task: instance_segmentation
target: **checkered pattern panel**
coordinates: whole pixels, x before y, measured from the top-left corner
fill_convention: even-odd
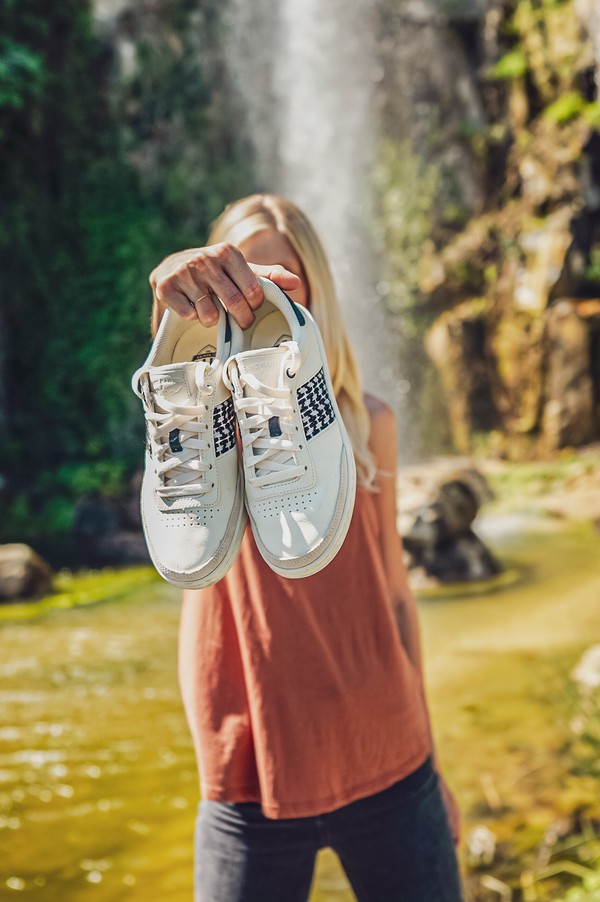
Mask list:
[[[315,376],[298,389],[297,394],[299,408],[307,440],[312,439],[331,424],[335,418],[335,413],[332,405],[323,370],[322,368]]]
[[[213,413],[213,425],[215,454],[217,457],[227,452],[233,448],[236,440],[235,435],[235,420],[233,399],[229,398],[215,407]]]

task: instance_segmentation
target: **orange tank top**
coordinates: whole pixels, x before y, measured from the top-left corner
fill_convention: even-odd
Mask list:
[[[317,815],[382,790],[412,772],[431,752],[427,713],[416,670],[402,645],[389,601],[378,535],[378,522],[373,495],[359,487],[351,526],[341,551],[323,571],[302,579],[286,579],[274,573],[262,560],[248,526],[237,560],[227,575],[210,588],[185,593],[181,614],[179,642],[179,678],[182,697],[196,752],[201,798],[228,802],[259,801],[265,816],[276,819]]]

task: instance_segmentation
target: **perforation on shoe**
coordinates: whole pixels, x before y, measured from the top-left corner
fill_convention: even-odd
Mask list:
[[[170,513],[164,520],[162,525],[166,528],[179,528],[193,526],[207,526],[209,522],[213,520],[215,514],[212,509],[207,509],[194,513],[188,512],[174,513]]]
[[[312,509],[311,499],[316,499],[319,494],[315,491],[309,491],[296,495],[288,496],[282,499],[273,499],[257,502],[255,506],[257,514],[266,519],[277,517],[282,513],[290,513],[295,511]]]

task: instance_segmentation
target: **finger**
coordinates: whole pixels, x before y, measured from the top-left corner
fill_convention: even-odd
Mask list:
[[[255,274],[240,253],[241,262],[236,259],[232,259],[231,264],[225,266],[226,272],[242,294],[251,310],[253,311],[259,308],[264,300],[262,288]]]
[[[246,328],[251,325],[254,320],[254,315],[251,308],[236,282],[230,278],[225,267],[239,271],[240,259],[244,267],[246,266],[240,251],[234,246],[229,244],[219,244],[211,247],[208,252],[200,254],[187,262],[184,278],[191,279],[196,286],[204,286],[198,296],[211,289],[225,308],[242,328]]]
[[[157,282],[154,291],[158,300],[163,303],[172,308],[178,315],[187,320],[197,318],[197,313],[190,304],[187,296],[176,288],[171,279],[166,278]]]
[[[217,301],[212,297],[205,278],[201,278],[196,269],[187,268],[178,274],[177,279],[178,288],[185,294],[189,301],[191,309],[195,310],[198,318],[203,325],[207,327],[216,325],[218,318]]]
[[[257,310],[263,302],[263,292],[256,276],[239,249],[233,245],[224,245],[220,250],[219,258],[222,268],[239,290],[243,296],[251,310]]]
[[[258,275],[268,278],[284,290],[294,290],[301,287],[302,283],[300,277],[286,269],[281,264],[264,265],[252,264],[248,264],[253,271]]]
[[[213,299],[210,291],[207,291],[205,295],[198,297],[193,304],[201,323],[206,326],[213,326],[217,324],[219,316],[217,306],[218,302]]]
[[[210,286],[226,309],[242,329],[248,328],[254,321],[254,313],[244,295],[236,283],[231,280],[227,273],[220,269],[214,269],[208,279]]]

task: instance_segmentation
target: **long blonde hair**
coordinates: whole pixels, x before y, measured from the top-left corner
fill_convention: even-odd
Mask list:
[[[370,418],[365,405],[357,362],[346,331],[332,276],[323,247],[315,230],[304,213],[292,202],[280,196],[267,193],[259,193],[248,196],[228,205],[223,212],[212,224],[206,244],[228,243],[238,245],[262,230],[273,228],[287,239],[301,262],[306,280],[310,311],[319,327],[323,340],[336,399],[353,446],[359,483],[365,487],[372,488],[377,469],[369,447]]]

